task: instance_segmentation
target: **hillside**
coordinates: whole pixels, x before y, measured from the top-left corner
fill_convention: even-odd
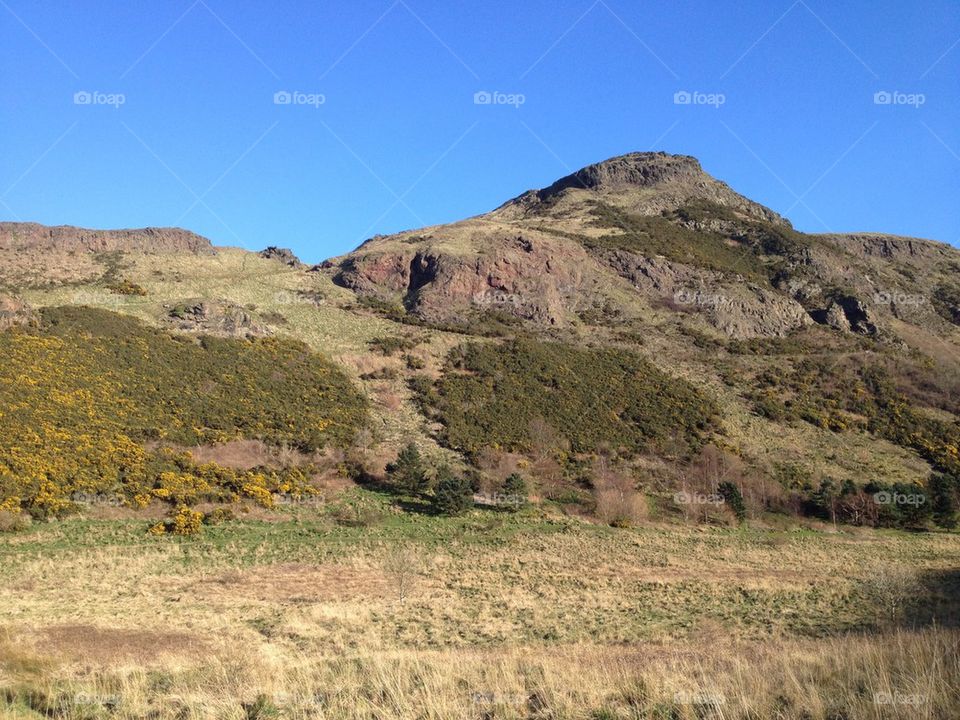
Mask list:
[[[329,357],[371,403],[371,418],[354,453],[364,475],[381,476],[386,462],[406,442],[475,473],[484,487],[503,480],[504,468],[531,463],[530,479],[543,496],[597,510],[591,463],[604,454],[649,491],[684,483],[701,452],[718,448],[743,467],[743,487],[774,481],[778,492],[751,499],[755,512],[809,504],[825,481],[847,487],[924,487],[933,473],[958,473],[960,378],[960,250],[931,241],[878,234],[809,235],[705,173],[693,157],[635,152],[587,167],[540,190],[528,191],[488,213],[461,222],[371,239],[347,256],[309,268],[287,251],[272,247],[259,254],[211,246],[205,239],[180,230],[97,231],[4,224],[4,243],[17,260],[8,266],[7,324],[37,323],[36,308],[66,304],[96,307],[134,316],[169,333],[238,338],[290,337]],[[16,280],[19,270],[67,252],[66,276]],[[236,439],[272,442],[269,427],[235,432]],[[576,425],[593,414],[588,434]],[[543,455],[553,456],[556,465],[543,469]]]
[[[2,223],[0,231],[0,716],[19,719],[352,718],[556,720],[771,718],[790,720],[953,720],[960,705],[960,545],[960,250],[932,241],[880,234],[810,235],[705,173],[694,157],[635,153],[597,163],[464,221],[372,238],[348,255],[309,267],[281,246],[257,252],[216,246],[184,229],[98,230]]]

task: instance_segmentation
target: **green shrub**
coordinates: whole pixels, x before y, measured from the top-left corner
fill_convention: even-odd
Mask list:
[[[634,454],[677,444],[695,448],[713,429],[716,406],[688,382],[666,375],[636,353],[620,349],[597,349],[518,338],[505,343],[470,343],[450,353],[442,376],[434,385],[422,377],[411,383],[422,406],[445,426],[441,437],[447,445],[475,457],[483,447],[497,447],[510,451],[528,451],[537,443],[533,426],[546,424],[568,441],[574,453],[591,453],[602,444]]]
[[[472,490],[468,478],[454,474],[448,467],[442,466],[438,470],[433,505],[435,511],[440,514],[454,516],[463,514],[473,506]]]

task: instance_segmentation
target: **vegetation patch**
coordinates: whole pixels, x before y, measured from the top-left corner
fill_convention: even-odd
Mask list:
[[[485,445],[512,451],[529,451],[535,442],[531,426],[545,423],[569,441],[572,452],[592,452],[604,444],[631,454],[655,450],[678,442],[696,448],[713,428],[716,405],[687,382],[666,375],[634,352],[618,349],[586,349],[564,344],[518,339],[503,343],[470,343],[451,352],[442,378],[435,383],[420,379],[413,384],[425,408],[444,425],[443,438],[449,446],[475,456]]]
[[[365,421],[366,402],[339,370],[299,342],[275,338],[242,340],[207,337],[185,339],[144,325],[132,318],[89,308],[56,308],[44,310],[39,328],[16,328],[0,333],[0,510],[25,509],[36,515],[57,515],[71,508],[75,493],[116,495],[141,505],[155,498],[177,503],[244,496],[268,502],[272,492],[295,492],[300,479],[255,472],[234,472],[209,464],[194,468],[182,457],[144,449],[147,440],[188,446],[237,439],[256,439],[309,452],[331,445],[347,445]]]

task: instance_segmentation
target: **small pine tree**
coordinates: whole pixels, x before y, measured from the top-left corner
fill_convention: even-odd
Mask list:
[[[437,481],[433,501],[434,509],[440,514],[453,516],[463,514],[473,506],[472,490],[469,481],[464,477],[456,475],[447,467],[441,466],[437,472]]]
[[[414,494],[425,492],[428,488],[428,480],[425,468],[420,454],[415,444],[411,443],[400,450],[396,462],[387,465],[388,476],[393,484],[401,489]]]
[[[957,490],[960,483],[957,479],[945,474],[935,474],[930,477],[929,484],[929,491],[931,499],[933,521],[940,527],[947,529],[954,529],[957,525]]]
[[[505,497],[505,501],[511,508],[518,509],[527,505],[527,496],[528,490],[526,482],[520,474],[516,473],[511,473],[504,481],[501,488],[501,493]]]
[[[739,522],[743,522],[746,518],[746,507],[740,490],[733,482],[725,481],[718,484],[718,492],[723,498],[726,504],[731,510]]]

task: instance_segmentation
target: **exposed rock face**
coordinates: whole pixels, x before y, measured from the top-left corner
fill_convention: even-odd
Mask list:
[[[918,239],[876,234],[812,236],[796,233],[782,216],[742,196],[704,172],[695,158],[657,153],[634,153],[585,167],[540,190],[530,190],[489,213],[449,225],[372,238],[328,269],[339,283],[360,293],[399,303],[426,321],[457,323],[477,310],[497,310],[547,327],[589,322],[595,307],[613,308],[605,317],[632,317],[657,309],[694,312],[729,337],[782,336],[817,321],[844,332],[885,337],[888,320],[907,320],[934,332],[950,332],[947,322],[935,312],[929,299],[938,283],[952,283],[960,268],[960,252],[948,246]]]
[[[842,332],[851,332],[866,335],[877,335],[878,329],[874,315],[866,303],[856,297],[843,295],[833,298],[825,310],[815,311],[812,315],[816,321],[834,328]]]
[[[168,308],[168,322],[176,329],[189,332],[199,332],[230,337],[258,337],[268,335],[270,330],[255,321],[252,315],[244,309],[232,303],[223,301],[201,300],[184,302]]]
[[[562,325],[568,320],[569,311],[581,303],[586,289],[598,285],[589,276],[589,257],[581,248],[548,237],[533,239],[523,236],[502,237],[483,252],[475,255],[461,255],[430,246],[423,249],[410,248],[404,252],[369,254],[353,258],[341,264],[337,279],[340,284],[367,294],[399,294],[408,309],[431,321],[445,321],[472,308],[502,310],[516,316],[548,325]]]
[[[302,267],[303,263],[299,259],[290,249],[273,246],[269,246],[258,253],[261,258],[277,260],[291,267]]]
[[[610,265],[646,296],[659,295],[679,309],[703,313],[709,322],[732,338],[740,339],[761,336],[784,336],[790,332],[813,322],[801,304],[791,298],[751,283],[731,281],[719,273],[671,262],[662,258],[650,258],[618,250],[607,257]]]
[[[171,252],[211,253],[215,250],[209,240],[192,232],[177,228],[153,228],[110,230],[94,230],[68,226],[46,226],[35,223],[0,222],[0,249],[29,250],[50,250],[61,251],[78,250],[97,252],[118,250],[156,253]]]

